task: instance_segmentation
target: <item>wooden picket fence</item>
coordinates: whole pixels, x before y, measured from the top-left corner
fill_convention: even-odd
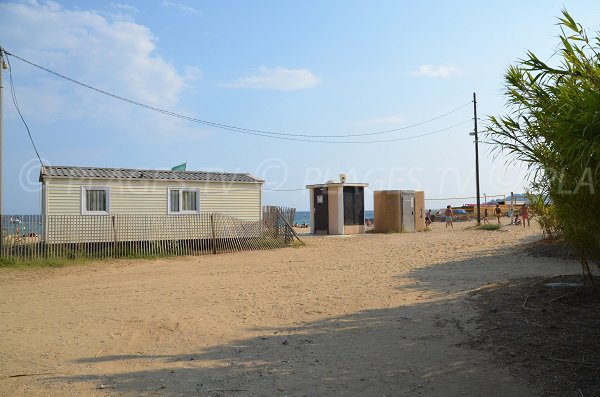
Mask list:
[[[104,258],[183,255],[199,255],[243,251],[281,248],[290,245],[294,238],[298,238],[284,214],[292,211],[278,207],[264,207],[262,221],[247,221],[219,213],[207,213],[176,215],[126,214],[96,215],[16,215],[0,217],[0,228],[2,232],[0,251],[0,258],[14,258],[22,260],[31,260],[47,258]]]

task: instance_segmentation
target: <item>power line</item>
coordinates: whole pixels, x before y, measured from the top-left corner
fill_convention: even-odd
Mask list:
[[[401,127],[395,129],[391,129],[377,132],[342,135],[338,135],[328,136],[321,135],[320,137],[344,137],[361,136],[365,136],[382,134],[386,133],[399,131],[420,126],[447,116],[458,111],[463,108],[470,105],[471,101],[467,103],[462,105],[444,114],[435,117],[425,121],[414,124]]]
[[[426,201],[437,201],[456,200],[473,199],[478,197],[476,196],[468,196],[464,197],[458,197],[436,198],[425,198]],[[265,187],[264,191],[281,192],[304,191],[306,190],[306,188],[286,189],[266,189]],[[487,199],[491,198],[502,197],[507,197],[503,194],[497,195],[483,195],[479,197],[486,197]]]
[[[472,101],[470,101],[448,112],[430,119],[417,123],[397,128],[367,133],[356,133],[332,135],[301,134],[295,133],[283,133],[255,130],[248,130],[250,131],[276,135],[298,137],[321,138],[345,138],[363,136],[371,136],[400,131],[423,125],[447,116],[456,112],[470,105]]]
[[[457,200],[468,199],[477,198],[477,196],[471,196],[467,197],[460,197],[440,198],[427,198],[424,200],[429,201],[427,200],[434,201],[438,201],[453,200]],[[503,197],[506,195],[487,195],[485,196],[479,196],[482,197],[492,198],[495,197]]]
[[[144,108],[173,117],[209,126],[225,130],[251,135],[287,140],[317,143],[344,143],[355,144],[378,143],[391,142],[420,137],[443,131],[457,126],[464,123],[461,123],[448,128],[432,132],[409,137],[388,140],[366,141],[327,141],[315,139],[300,139],[304,138],[345,138],[359,136],[369,136],[389,133],[416,127],[439,119],[447,116],[469,105],[470,101],[446,113],[422,122],[400,128],[367,133],[332,135],[299,134],[289,133],[285,133],[239,127],[209,121],[187,116],[129,99],[89,85],[34,63],[7,51],[4,51],[5,54],[12,56],[32,66],[83,87],[119,100]]]
[[[389,139],[380,140],[364,141],[332,141],[312,139],[307,139],[288,137],[261,135],[270,138],[276,139],[296,141],[303,142],[320,143],[327,144],[368,144],[385,143],[401,141],[413,139],[435,134],[450,130],[456,127],[463,125],[472,121],[472,119],[468,119],[466,120],[448,127],[433,131],[421,134],[405,137]]]
[[[282,192],[298,191],[302,191],[306,190],[306,188],[290,189],[266,189],[265,187],[264,191]]]
[[[10,62],[8,55],[6,58],[8,63],[9,69],[9,81],[12,100],[15,107],[26,129],[30,139],[31,143],[39,161],[42,166],[44,165],[42,161],[36,146],[30,130],[22,114],[17,100],[16,93],[14,86],[13,78],[12,73],[12,66]],[[2,51],[6,54],[9,54],[1,48],[0,47],[0,51]],[[2,72],[0,69],[0,73]]]

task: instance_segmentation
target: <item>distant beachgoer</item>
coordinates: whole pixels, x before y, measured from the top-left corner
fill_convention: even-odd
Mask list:
[[[453,213],[452,209],[450,205],[448,205],[445,211],[446,223],[446,228],[450,225],[452,229],[453,227],[453,223],[452,216],[453,218]]]
[[[499,206],[499,204],[496,204],[495,213],[495,214],[497,218],[498,224],[501,224],[500,218],[502,214],[502,212]]]
[[[519,218],[519,214],[516,214],[515,217],[514,221],[514,225],[519,225],[521,224],[521,220]]]
[[[426,226],[428,226],[432,223],[431,218],[431,209],[426,212],[425,222]]]
[[[484,210],[484,216],[483,218],[484,224],[489,224],[488,215],[488,210],[486,207]]]
[[[521,209],[523,227],[525,228],[525,227],[527,223],[527,227],[530,227],[529,214],[528,208],[527,204],[524,204]]]

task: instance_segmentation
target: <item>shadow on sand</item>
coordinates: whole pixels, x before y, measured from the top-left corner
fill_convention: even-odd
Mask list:
[[[93,382],[98,387],[120,395],[252,396],[269,395],[317,396],[324,395],[383,395],[406,396],[418,395],[441,396],[475,395],[498,396],[531,396],[537,393],[519,379],[510,375],[508,369],[498,367],[487,353],[466,348],[462,343],[468,335],[475,333],[475,311],[463,297],[468,291],[483,286],[481,272],[490,283],[516,275],[513,267],[502,268],[513,259],[511,250],[497,250],[478,257],[431,266],[396,276],[398,280],[412,280],[413,285],[396,287],[411,293],[420,292],[430,297],[421,302],[404,306],[368,310],[282,329],[261,328],[249,331],[259,336],[176,355],[114,355],[82,358],[76,361],[91,368],[88,375],[59,376],[45,380],[68,383],[82,381]],[[535,270],[524,264],[522,276],[526,276]],[[564,266],[578,266],[568,261]]]

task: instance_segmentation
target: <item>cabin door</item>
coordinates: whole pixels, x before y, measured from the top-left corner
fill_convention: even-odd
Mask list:
[[[402,232],[415,232],[415,193],[411,192],[401,191],[402,201]]]
[[[329,228],[328,199],[328,193],[327,188],[315,188],[314,191],[313,203],[314,205],[314,225],[315,229],[312,233],[329,233]]]

